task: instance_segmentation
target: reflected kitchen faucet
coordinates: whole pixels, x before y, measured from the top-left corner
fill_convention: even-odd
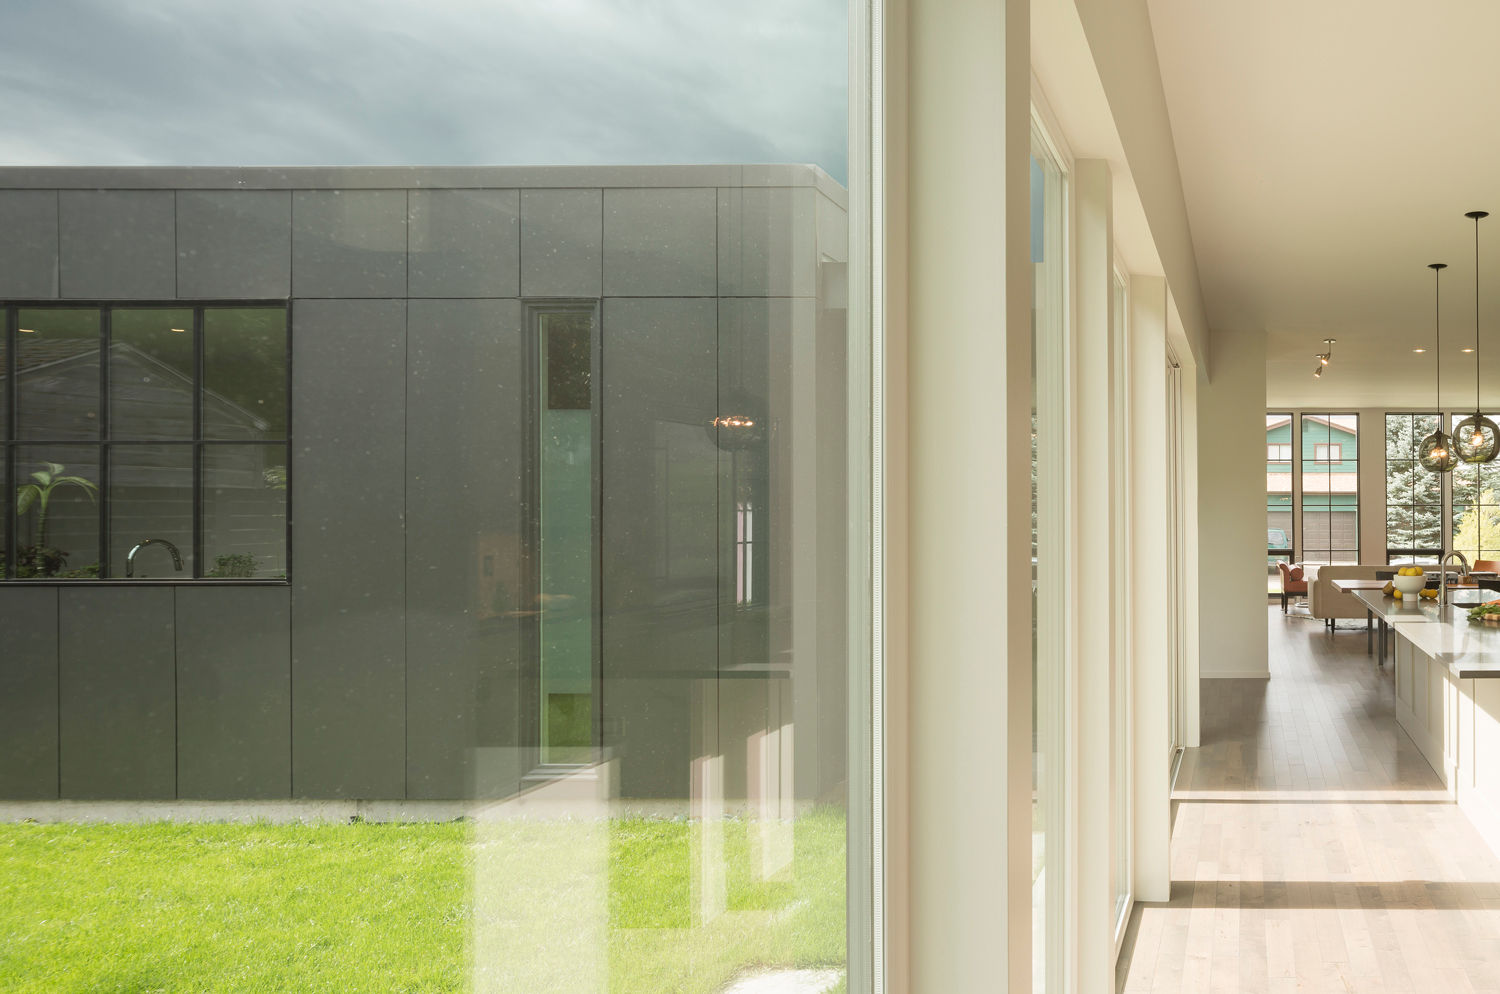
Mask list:
[[[175,545],[168,540],[157,538],[145,540],[134,546],[127,555],[125,577],[133,578],[134,560],[138,552],[148,546],[157,544],[165,546],[171,556],[176,571],[183,571],[183,564],[179,551]]]

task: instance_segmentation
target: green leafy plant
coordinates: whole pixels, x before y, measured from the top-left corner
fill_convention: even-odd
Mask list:
[[[36,509],[35,544],[17,549],[17,576],[22,577],[46,577],[59,575],[66,564],[68,552],[50,546],[48,539],[48,518],[54,493],[60,489],[71,487],[82,490],[92,503],[95,499],[99,487],[84,477],[64,475],[65,467],[62,463],[44,462],[43,468],[30,474],[32,482],[20,486],[17,491],[17,515],[23,516]],[[68,571],[69,576],[97,576],[97,564],[91,567]]]
[[[241,553],[228,553],[215,556],[215,565],[206,575],[212,578],[250,578],[254,576],[256,568],[256,560],[253,555]]]

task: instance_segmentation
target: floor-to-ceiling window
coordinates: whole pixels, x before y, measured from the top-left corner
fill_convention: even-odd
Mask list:
[[[1324,564],[1357,563],[1359,554],[1358,414],[1302,413],[1298,419],[1300,426],[1300,522],[1302,557],[1305,562]]]
[[[1033,132],[1031,164],[1031,256],[1034,267],[1033,300],[1033,388],[1035,429],[1033,433],[1033,673],[1033,987],[1038,992],[1055,989],[1061,960],[1063,873],[1066,865],[1064,823],[1066,781],[1063,728],[1066,520],[1065,514],[1066,418],[1064,403],[1065,324],[1067,320],[1066,175],[1045,136],[1039,129]]]
[[[1280,592],[1279,563],[1292,561],[1294,545],[1294,520],[1292,500],[1293,469],[1293,415],[1289,413],[1267,413],[1266,420],[1267,559],[1267,583],[1269,592]]]
[[[1500,460],[1485,464],[1469,464],[1460,462],[1452,472],[1452,491],[1451,548],[1464,554],[1471,564],[1478,559],[1500,560]],[[1449,432],[1469,414],[1451,414]],[[1487,417],[1496,418],[1497,414],[1491,413]]]
[[[231,800],[248,821],[291,813],[332,824],[212,826],[200,844],[176,847],[163,826],[0,826],[0,851],[38,853],[0,907],[0,989],[95,989],[145,984],[185,990],[724,991],[731,987],[867,993],[875,986],[879,719],[874,580],[874,229],[871,148],[883,115],[871,105],[879,18],[866,4],[335,4],[267,0],[250,11],[213,3],[32,5],[6,18],[3,97],[16,168],[0,168],[0,479],[5,481],[0,599],[0,801],[124,799],[172,805]],[[81,933],[78,909],[121,902],[130,907]],[[132,162],[142,169],[44,169]]]
[[[1423,468],[1418,460],[1421,442],[1439,428],[1439,414],[1402,412],[1385,414],[1385,455],[1386,477],[1385,507],[1386,561],[1391,564],[1402,563],[1435,564],[1443,554],[1442,515],[1442,476]]]

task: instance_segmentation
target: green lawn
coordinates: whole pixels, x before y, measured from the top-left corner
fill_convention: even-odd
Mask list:
[[[844,819],[841,812],[821,808],[796,822],[791,864],[763,880],[759,830],[745,821],[729,818],[709,830],[683,820],[315,825],[0,825],[0,991],[142,994],[146,992],[456,992],[545,988],[560,977],[607,977],[610,992],[710,994],[743,970],[769,966],[842,966],[844,958]]]

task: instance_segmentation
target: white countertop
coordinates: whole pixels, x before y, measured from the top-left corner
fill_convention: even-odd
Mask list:
[[[1469,621],[1467,617],[1468,608],[1451,605],[1440,610],[1432,604],[1431,616],[1423,619],[1394,617],[1390,619],[1397,633],[1424,654],[1447,665],[1452,672],[1461,679],[1500,677],[1500,627]]]

